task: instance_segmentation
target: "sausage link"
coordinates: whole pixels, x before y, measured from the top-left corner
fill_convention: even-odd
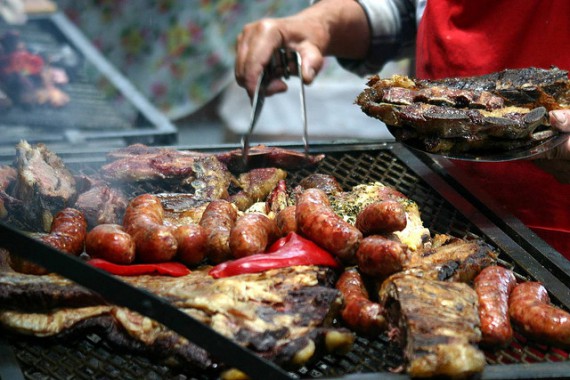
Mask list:
[[[482,343],[486,345],[502,347],[508,345],[512,340],[513,332],[509,316],[509,296],[516,285],[516,277],[512,271],[500,266],[489,266],[482,270],[474,280],[474,288],[478,296],[479,306],[479,312],[482,336]]]
[[[295,214],[296,206],[288,206],[282,210],[277,214],[275,219],[280,236],[285,236],[290,232],[297,232],[297,223]]]
[[[123,225],[127,233],[131,235],[135,243],[136,257],[137,261],[150,263],[157,262],[170,261],[175,257],[177,250],[177,241],[170,227],[163,225],[163,217],[164,211],[160,200],[157,196],[150,194],[143,194],[134,198],[127,207],[123,221]]]
[[[197,265],[205,258],[206,254],[207,235],[205,229],[199,225],[191,224],[178,226],[173,232],[178,244],[177,258],[186,265],[191,266]]]
[[[385,200],[387,201],[376,202],[367,206],[358,214],[354,225],[362,232],[364,236],[394,232],[403,230],[407,224],[406,213],[404,208],[399,202],[391,200]]]
[[[135,243],[131,235],[127,233],[121,225],[113,224],[101,224],[94,227],[87,235],[85,243],[86,253],[92,257],[104,259],[117,264],[130,264],[134,262],[135,258]]]
[[[570,347],[570,313],[554,306],[550,304],[550,299],[546,290],[542,284],[538,282],[524,282],[517,285],[511,293],[509,301],[509,314],[514,325],[518,327],[524,335],[543,343],[547,343],[563,347]]]
[[[336,287],[342,294],[344,301],[344,306],[341,312],[341,316],[348,327],[358,332],[371,335],[379,333],[386,329],[387,323],[384,314],[384,308],[378,303],[372,302],[369,298],[364,282],[360,274],[356,268],[347,268],[341,275],[336,283]]]
[[[228,260],[232,258],[229,242],[230,234],[237,218],[237,211],[233,204],[225,200],[213,200],[205,209],[199,224],[205,229],[207,235],[206,256],[214,263],[220,263]]]
[[[85,240],[87,232],[87,222],[82,212],[73,208],[65,208],[57,213],[53,218],[49,234],[39,234],[33,235],[44,243],[64,252],[77,256],[83,252]],[[10,262],[13,269],[19,272],[29,274],[42,275],[48,273],[48,270],[36,264],[23,259],[15,255],[11,255]]]
[[[229,240],[229,247],[234,258],[239,258],[263,252],[269,244],[274,242],[278,234],[276,222],[264,215],[259,213],[249,213],[241,216],[237,219],[235,224],[231,230]]]
[[[363,234],[355,227],[345,221],[332,210],[326,194],[321,190],[312,188],[306,190],[299,196],[296,207],[296,211],[297,227],[302,234],[331,253],[336,256],[346,264],[354,263],[355,259],[355,254]]]
[[[363,238],[356,253],[357,260],[360,271],[365,274],[374,277],[384,277],[402,270],[404,265],[410,258],[410,252],[405,244],[391,240],[379,235],[374,235]]]

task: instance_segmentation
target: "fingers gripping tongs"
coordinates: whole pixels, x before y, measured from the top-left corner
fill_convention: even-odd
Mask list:
[[[304,90],[304,86],[301,68],[301,57],[299,53],[290,49],[281,48],[274,52],[268,65],[260,75],[258,79],[253,99],[253,107],[251,113],[249,129],[246,134],[242,137],[242,155],[244,163],[244,167],[247,167],[250,145],[250,139],[252,135],[264,103],[266,89],[272,79],[281,78],[287,79],[292,75],[300,77],[300,90],[301,112],[303,127],[303,141],[305,154],[307,155],[309,150],[307,125],[306,108]]]

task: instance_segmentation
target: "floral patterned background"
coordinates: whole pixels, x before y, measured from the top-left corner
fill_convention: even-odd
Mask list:
[[[234,47],[236,37],[246,23],[267,16],[281,16],[293,13],[308,5],[309,1],[263,0],[246,1],[230,0],[81,0],[57,0],[58,7],[86,35],[108,60],[130,80],[146,98],[173,120],[189,115],[215,97],[233,81]]]

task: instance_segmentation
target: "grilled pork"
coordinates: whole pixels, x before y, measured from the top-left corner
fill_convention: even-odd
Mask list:
[[[481,337],[477,295],[471,287],[463,283],[454,283],[431,280],[409,275],[396,274],[384,283],[379,294],[382,303],[387,312],[387,316],[393,335],[403,347],[405,358],[407,362],[406,371],[411,377],[422,377],[443,376],[453,378],[465,378],[482,371],[485,365],[485,355],[476,347]]]

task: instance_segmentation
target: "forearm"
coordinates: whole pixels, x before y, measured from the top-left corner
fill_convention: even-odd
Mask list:
[[[324,55],[332,55],[340,58],[357,59],[362,59],[366,57],[370,44],[370,30],[368,20],[363,8],[356,0],[321,0],[299,14],[307,22],[321,26],[313,32],[317,33],[316,38]]]

